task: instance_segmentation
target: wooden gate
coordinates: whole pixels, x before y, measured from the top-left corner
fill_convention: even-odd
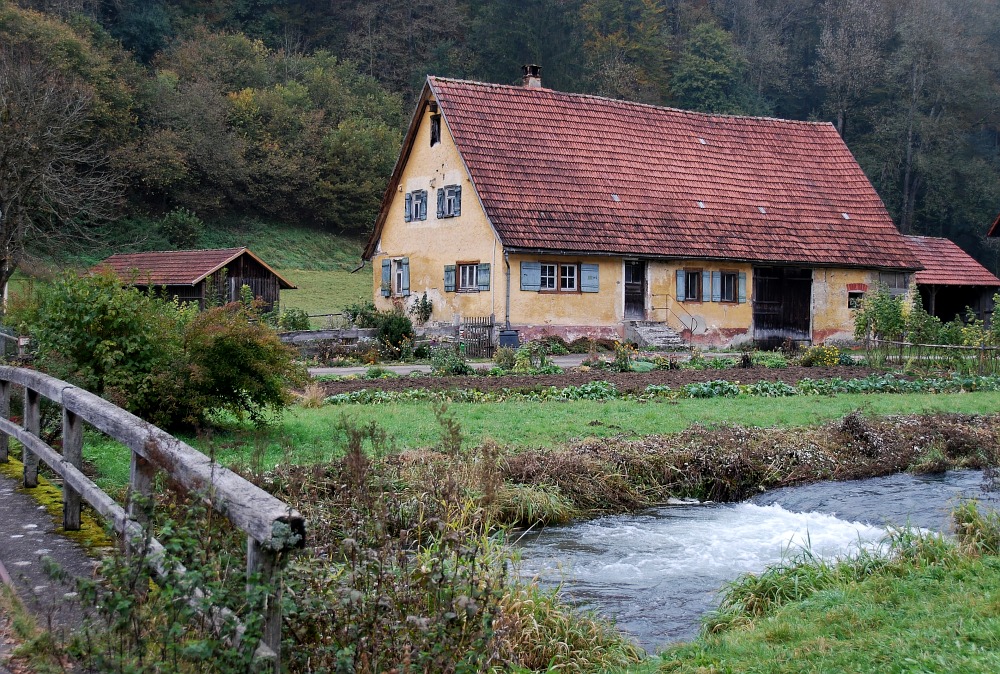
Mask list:
[[[812,272],[808,269],[776,267],[754,268],[753,283],[753,339],[761,348],[774,348],[788,339],[798,342],[811,341],[811,298]]]
[[[494,353],[493,334],[495,325],[493,316],[485,317],[463,317],[460,330],[460,338],[465,350],[465,356],[472,358],[492,358]]]

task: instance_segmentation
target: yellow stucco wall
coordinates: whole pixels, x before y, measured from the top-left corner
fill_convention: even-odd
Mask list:
[[[410,155],[401,176],[400,185],[393,198],[372,263],[374,268],[373,294],[377,308],[389,309],[394,299],[381,296],[381,264],[384,259],[407,257],[409,261],[411,297],[404,301],[409,305],[425,291],[433,304],[432,321],[451,322],[456,314],[467,316],[487,316],[493,313],[502,315],[504,294],[501,246],[485,215],[446,123],[441,123],[441,141],[432,147],[430,143],[430,108],[425,106]],[[490,290],[478,292],[444,292],[444,267],[459,262],[492,264]],[[440,219],[436,217],[436,190],[448,185],[462,185],[461,216]],[[428,193],[427,220],[404,222],[405,194],[422,189]]]
[[[751,325],[752,309],[750,302],[752,291],[752,269],[750,264],[688,260],[690,261],[651,262],[648,271],[650,295],[647,313],[649,320],[666,323],[678,331],[686,331],[684,335],[699,343],[723,345],[739,339]],[[677,299],[676,272],[683,269],[690,270],[700,270],[704,273],[719,271],[742,273],[746,274],[746,302],[742,303],[704,301],[700,302],[681,301]]]

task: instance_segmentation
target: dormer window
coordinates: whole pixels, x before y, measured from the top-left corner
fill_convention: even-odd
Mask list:
[[[441,142],[441,114],[432,114],[430,118],[430,144],[432,147]]]

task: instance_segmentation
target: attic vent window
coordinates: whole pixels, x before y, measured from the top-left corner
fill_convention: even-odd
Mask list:
[[[758,209],[761,214],[766,214],[767,212],[765,208],[761,206],[758,206]]]
[[[704,209],[705,207],[705,205],[703,201],[698,201],[697,204],[700,209]]]
[[[699,143],[703,145],[707,145],[707,143],[705,139],[700,137],[698,139]]]
[[[612,192],[611,197],[614,202],[620,202],[621,200],[619,196],[617,194],[613,193]]]
[[[848,213],[847,212],[843,212],[842,215],[843,219],[848,220],[850,220],[850,217]]]
[[[430,145],[433,146],[441,142],[441,115],[436,113],[430,116]],[[436,104],[434,108],[436,112]]]

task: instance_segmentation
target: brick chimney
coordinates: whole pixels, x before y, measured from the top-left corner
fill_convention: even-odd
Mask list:
[[[541,77],[541,66],[536,64],[527,64],[522,66],[523,74],[522,79],[523,86],[527,88],[542,88]]]

